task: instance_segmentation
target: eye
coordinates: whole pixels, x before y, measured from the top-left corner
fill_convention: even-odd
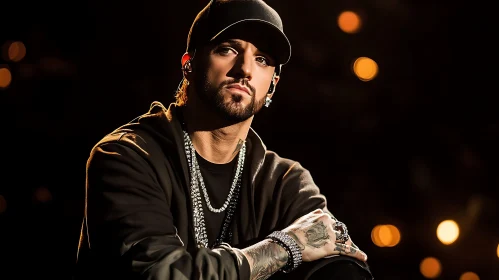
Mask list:
[[[260,56],[256,58],[257,61],[262,64],[266,66],[270,65],[269,64],[269,59],[265,57],[261,56]]]
[[[219,46],[216,50],[215,52],[218,54],[223,55],[227,55],[231,53],[237,54],[237,53],[233,48],[226,46]]]

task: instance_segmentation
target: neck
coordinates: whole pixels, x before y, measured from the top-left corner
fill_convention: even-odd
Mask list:
[[[220,164],[230,162],[238,153],[246,138],[239,133],[231,131],[231,128],[223,128],[211,131],[196,131],[190,132],[192,142],[197,152],[205,159],[211,162]]]
[[[221,119],[218,114],[212,110],[208,110],[205,106],[196,106],[194,99],[189,99],[189,104],[185,106],[182,113],[186,124],[187,131],[198,154],[208,161],[219,164],[227,163],[231,161],[238,153],[247,136],[253,118],[252,117],[242,122],[236,123],[229,123],[225,120]]]

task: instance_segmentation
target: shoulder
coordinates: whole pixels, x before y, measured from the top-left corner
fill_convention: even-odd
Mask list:
[[[277,152],[270,150],[266,150],[264,159],[261,172],[262,171],[268,175],[271,173],[273,177],[278,177],[283,179],[286,177],[310,177],[310,172],[305,168],[302,165],[299,161],[279,155]]]
[[[134,128],[126,128],[122,127],[106,135],[96,143],[92,149],[92,152],[96,150],[104,147],[121,146],[129,148],[138,152],[142,154],[146,154],[150,153],[151,146],[153,142],[146,138],[151,138],[142,130]]]
[[[147,172],[144,170],[153,170],[155,165],[155,154],[158,154],[144,138],[139,131],[118,129],[106,135],[93,146],[87,159],[86,166],[87,170],[115,170],[127,170],[131,168],[135,170],[141,170],[141,172]]]
[[[266,164],[280,166],[284,168],[289,168],[298,163],[298,162],[294,160],[280,155],[276,152],[272,150],[266,150],[265,153],[265,159],[264,161]]]
[[[92,151],[99,148],[105,147],[115,147],[117,146],[129,148],[144,156],[157,153],[162,147],[175,142],[175,134],[179,134],[173,132],[174,121],[171,120],[171,111],[158,102],[153,102],[150,109],[147,113],[138,116],[131,121],[117,128],[102,138],[92,147]]]
[[[267,150],[265,153],[265,163],[270,165],[277,166],[278,166],[285,169],[304,169],[304,168],[299,161],[286,157],[280,155],[276,152],[271,150]]]

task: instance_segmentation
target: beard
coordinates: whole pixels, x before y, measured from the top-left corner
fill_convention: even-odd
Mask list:
[[[261,110],[266,100],[256,100],[256,91],[246,80],[242,80],[243,84],[251,91],[251,100],[249,104],[244,107],[241,102],[243,97],[239,95],[230,95],[228,102],[223,93],[224,87],[230,84],[237,83],[241,84],[241,79],[230,79],[223,82],[219,85],[215,86],[208,81],[206,74],[194,84],[196,85],[194,90],[199,97],[206,105],[210,106],[223,118],[232,123],[238,123],[247,120]]]

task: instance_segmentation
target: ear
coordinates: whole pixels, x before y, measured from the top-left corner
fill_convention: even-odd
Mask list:
[[[274,72],[269,89],[267,95],[270,99],[272,97],[274,93],[278,82],[279,82],[280,78],[280,76],[278,76],[276,72]]]
[[[279,83],[280,77],[280,76],[276,74],[273,75],[274,86],[277,86],[278,81]]]

